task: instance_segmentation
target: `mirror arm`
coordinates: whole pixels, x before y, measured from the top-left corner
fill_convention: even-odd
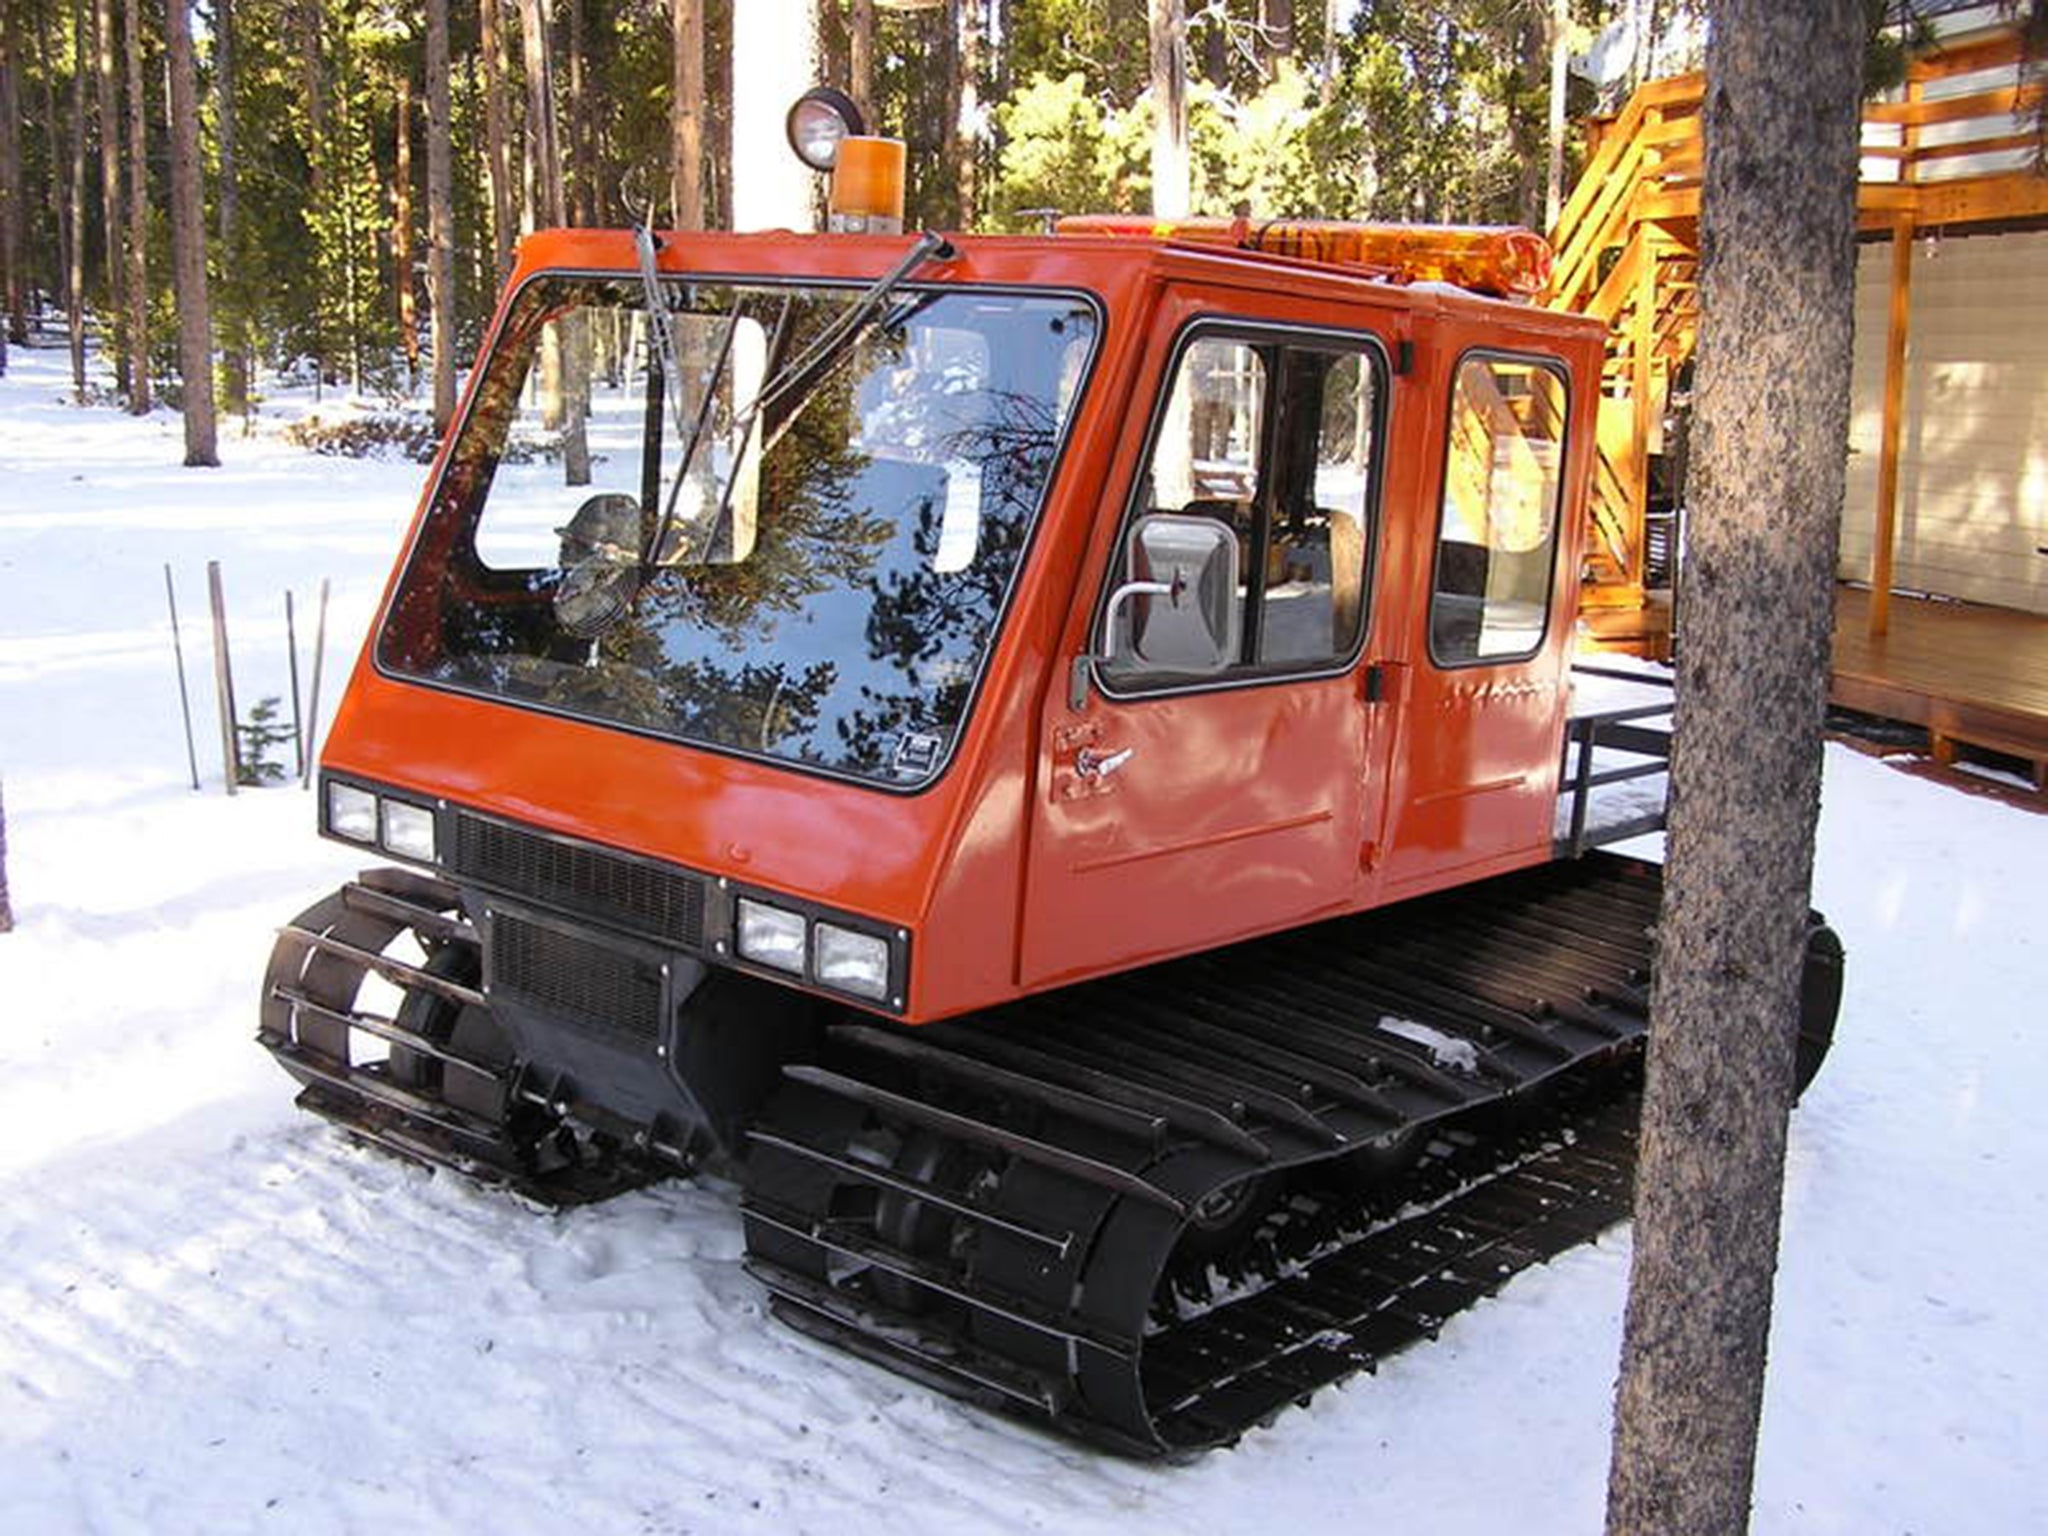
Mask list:
[[[1116,588],[1109,599],[1103,624],[1104,637],[1113,635],[1120,610],[1131,598],[1139,596],[1162,596],[1177,598],[1181,584],[1152,581],[1129,581]],[[1076,712],[1086,709],[1089,673],[1094,663],[1111,661],[1114,655],[1109,652],[1096,653],[1085,650],[1074,658],[1070,674],[1069,707]]]

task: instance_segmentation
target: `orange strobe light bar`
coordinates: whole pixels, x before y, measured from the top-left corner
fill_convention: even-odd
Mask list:
[[[1371,268],[1401,282],[1440,281],[1473,290],[1507,296],[1532,297],[1548,286],[1553,254],[1545,238],[1524,227],[1358,223],[1337,221],[1198,218],[1156,219],[1132,215],[1081,215],[1060,218],[1056,228],[1059,234],[1118,236],[1219,244],[1323,263]]]

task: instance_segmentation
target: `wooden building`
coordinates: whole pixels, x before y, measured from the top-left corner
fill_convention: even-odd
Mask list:
[[[1839,575],[1861,590],[1838,617],[1836,696],[1843,704],[1929,727],[1941,751],[1951,739],[1977,743],[2028,759],[2039,783],[2048,759],[2048,176],[2039,174],[2030,108],[2044,86],[2022,78],[2018,32],[1992,5],[1977,5],[1945,16],[1939,48],[1913,61],[1905,87],[1865,107],[1851,453]],[[1675,512],[1683,449],[1675,431],[1696,340],[1701,75],[1648,83],[1615,118],[1599,124],[1587,169],[1560,217],[1551,303],[1603,317],[1611,324],[1581,625],[1585,645],[1664,655],[1670,646],[1673,581],[1683,581]],[[1946,678],[1940,663],[1945,650],[1975,658]]]

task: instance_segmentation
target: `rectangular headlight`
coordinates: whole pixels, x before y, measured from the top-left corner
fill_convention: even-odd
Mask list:
[[[737,904],[737,949],[742,958],[801,976],[804,970],[807,944],[806,921],[802,915],[742,897]]]
[[[815,976],[820,984],[858,996],[878,1000],[886,999],[889,991],[889,948],[885,939],[820,922],[816,930]]]
[[[428,863],[436,861],[435,817],[431,809],[392,799],[380,799],[380,840],[383,847],[394,855]]]
[[[366,843],[375,841],[378,827],[377,797],[369,791],[345,783],[330,781],[327,786],[327,812],[328,830],[336,836]]]

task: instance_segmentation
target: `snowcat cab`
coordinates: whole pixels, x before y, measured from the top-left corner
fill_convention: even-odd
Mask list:
[[[1543,254],[1529,235],[1077,220],[1044,238],[550,231],[528,238],[325,747],[318,795],[323,834],[387,859],[285,929],[266,980],[261,1037],[319,1112],[367,1141],[560,1203],[715,1164],[741,1178],[749,1264],[788,1321],[922,1379],[1140,1455],[1199,1449],[1431,1330],[1442,1317],[1627,1210],[1628,1072],[1643,1036],[1657,869],[1605,854],[1558,858],[1571,625],[1602,348],[1597,324],[1473,290],[1526,291]],[[1832,1024],[1840,947],[1816,926],[1804,1024],[1810,1071]]]

